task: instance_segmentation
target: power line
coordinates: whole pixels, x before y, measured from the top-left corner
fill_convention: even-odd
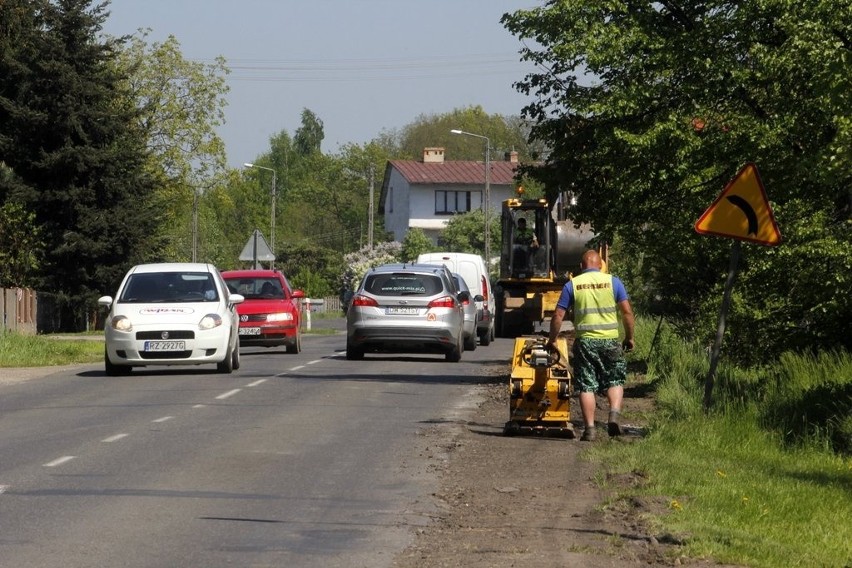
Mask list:
[[[231,72],[229,80],[252,82],[352,82],[375,81],[403,81],[426,79],[496,76],[503,75],[517,77],[520,63],[518,53],[502,53],[498,54],[477,54],[406,58],[313,59],[242,59],[226,60],[226,65]],[[214,61],[201,59],[196,61],[207,64]]]

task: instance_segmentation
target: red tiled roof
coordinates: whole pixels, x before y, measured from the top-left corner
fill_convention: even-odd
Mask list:
[[[425,163],[421,161],[407,160],[390,160],[389,166],[398,170],[410,185],[421,184],[484,184],[484,165],[482,161],[447,161],[436,163]],[[490,183],[498,185],[509,185],[513,184],[515,170],[520,164],[506,161],[491,161]]]

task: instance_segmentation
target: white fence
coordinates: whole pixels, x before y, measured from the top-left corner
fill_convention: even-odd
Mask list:
[[[327,313],[342,312],[340,297],[326,297],[324,298],[306,298],[302,300],[302,310],[306,312],[309,308],[312,313]]]

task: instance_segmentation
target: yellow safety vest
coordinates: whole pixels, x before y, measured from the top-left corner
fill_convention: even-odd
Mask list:
[[[619,335],[617,312],[612,275],[596,271],[588,271],[572,279],[574,291],[574,324],[577,337],[600,339],[617,339]]]

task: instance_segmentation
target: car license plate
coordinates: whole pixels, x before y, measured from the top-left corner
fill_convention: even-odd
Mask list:
[[[239,330],[239,335],[248,335],[252,336],[261,335],[261,327],[240,327]]]
[[[185,350],[185,341],[145,341],[144,346],[144,351],[148,352],[151,351],[181,351]]]
[[[386,311],[386,315],[417,315],[419,311],[418,308],[412,307],[388,307]]]

